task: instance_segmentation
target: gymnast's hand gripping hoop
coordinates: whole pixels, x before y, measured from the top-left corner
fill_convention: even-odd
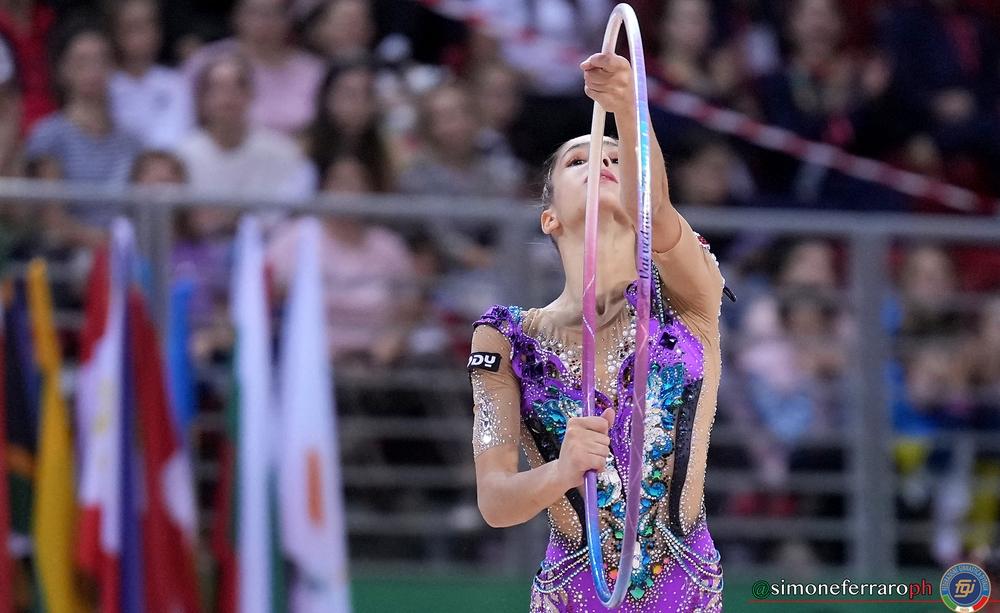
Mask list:
[[[620,3],[613,9],[605,34],[602,52],[614,53],[620,28],[624,22],[629,48],[633,78],[633,94],[636,113],[638,176],[638,200],[636,260],[638,273],[635,354],[633,369],[634,395],[627,481],[625,523],[618,572],[613,592],[609,589],[604,570],[597,502],[596,471],[587,471],[584,485],[587,537],[591,569],[599,598],[606,608],[616,608],[622,603],[629,586],[637,545],[638,517],[640,505],[644,438],[644,418],[649,359],[648,345],[651,284],[651,220],[649,142],[649,117],[643,52],[637,18],[630,5]],[[582,359],[583,416],[595,416],[595,387],[596,273],[598,214],[603,139],[606,113],[599,103],[595,102],[592,122],[588,169],[588,181],[585,226]]]

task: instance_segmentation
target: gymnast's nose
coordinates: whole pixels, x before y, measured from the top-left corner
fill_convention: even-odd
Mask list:
[[[611,159],[609,154],[604,154],[602,157],[602,162],[604,166],[610,168],[611,164]]]

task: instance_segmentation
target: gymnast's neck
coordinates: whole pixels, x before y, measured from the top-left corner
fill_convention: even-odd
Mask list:
[[[637,276],[635,261],[635,235],[633,230],[616,223],[605,223],[599,231],[598,242],[596,302],[599,326],[615,315],[624,297],[624,290]],[[575,236],[561,241],[559,250],[565,275],[565,283],[562,293],[551,303],[543,309],[548,312],[560,314],[561,323],[568,325],[579,325],[582,319],[583,271],[584,256],[582,235],[577,241]]]

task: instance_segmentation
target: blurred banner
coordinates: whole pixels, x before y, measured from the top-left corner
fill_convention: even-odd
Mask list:
[[[97,259],[90,282],[78,396],[83,466],[79,495],[82,508],[77,553],[81,568],[96,581],[101,613],[152,611],[199,611],[200,601],[195,570],[195,515],[190,466],[171,412],[157,334],[132,274],[135,263],[133,233],[130,222],[120,219],[115,222],[109,251]],[[67,587],[59,593],[72,594]]]
[[[295,567],[294,611],[305,613],[346,613],[350,611],[348,584],[344,510],[336,434],[336,421],[328,343],[318,331],[328,329],[322,300],[324,291],[320,258],[322,234],[320,223],[314,218],[299,220],[299,247],[294,276],[284,313],[280,371],[280,404],[283,431],[280,458],[281,525],[284,548]]]
[[[236,242],[236,263],[231,286],[235,337],[233,362],[234,380],[228,413],[227,448],[223,453],[224,471],[221,483],[215,541],[223,577],[218,606],[223,613],[268,613],[285,610],[285,582],[277,535],[277,506],[273,466],[273,434],[277,415],[273,408],[271,339],[265,283],[262,239],[256,217],[247,217],[241,221]]]
[[[61,348],[56,335],[52,302],[45,262],[36,258],[29,264],[27,286],[34,336],[35,357],[42,375],[42,384],[36,472],[36,497],[33,521],[38,591],[41,609],[53,613],[71,613],[82,610],[82,599],[77,590],[73,560],[74,529],[76,518],[74,451],[70,417],[61,389]]]

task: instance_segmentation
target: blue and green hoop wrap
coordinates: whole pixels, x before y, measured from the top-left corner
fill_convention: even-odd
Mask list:
[[[627,480],[625,522],[618,572],[613,591],[609,588],[604,569],[597,502],[597,471],[587,471],[584,487],[587,537],[590,563],[599,599],[606,608],[616,608],[622,603],[629,587],[633,560],[636,555],[638,519],[641,494],[641,479],[631,477],[641,475],[647,378],[649,369],[649,351],[648,346],[651,286],[651,223],[649,137],[649,117],[644,60],[637,17],[629,5],[622,3],[613,8],[605,34],[602,52],[614,53],[620,28],[624,24],[628,41],[633,77],[633,94],[636,111],[638,178],[638,200],[636,260],[639,280],[637,289],[634,373],[634,396],[629,457],[630,476]],[[592,123],[588,169],[588,183],[585,226],[583,314],[583,360],[582,381],[584,401],[583,416],[595,416],[596,270],[600,173],[606,111],[595,101]]]

